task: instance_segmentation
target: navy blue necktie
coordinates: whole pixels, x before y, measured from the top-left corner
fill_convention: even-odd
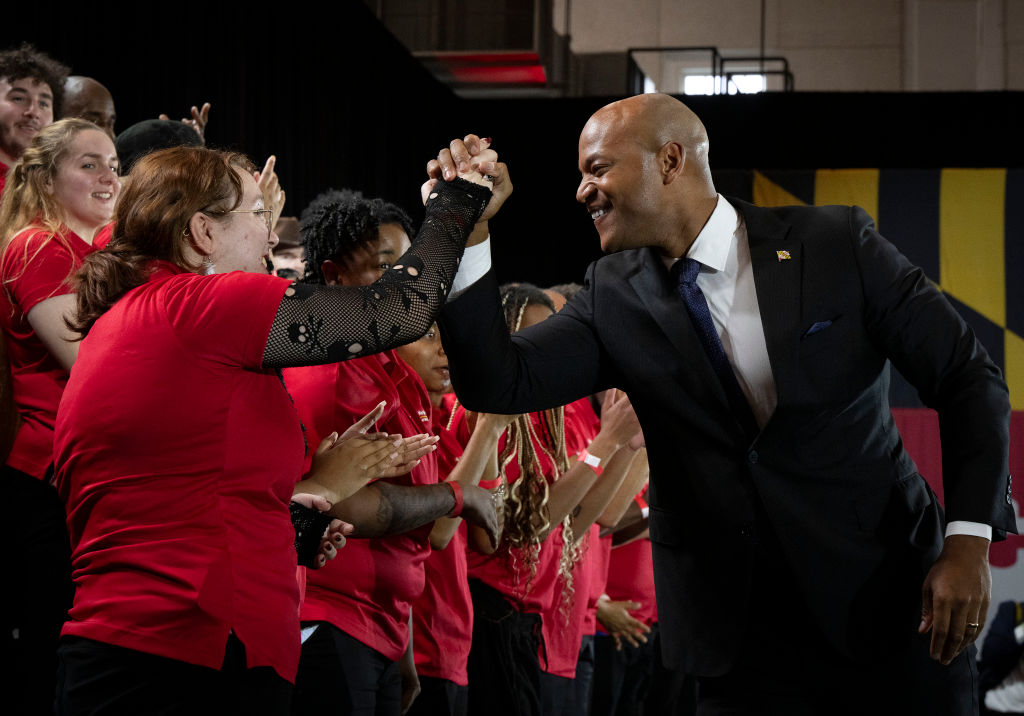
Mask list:
[[[696,281],[701,265],[696,259],[684,258],[677,261],[673,269],[677,274],[679,295],[686,307],[704,350],[727,396],[733,412],[744,429],[751,435],[757,435],[759,429],[749,404],[739,385],[714,325],[705,297]]]

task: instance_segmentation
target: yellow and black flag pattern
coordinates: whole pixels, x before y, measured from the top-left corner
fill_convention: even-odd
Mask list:
[[[843,204],[862,206],[876,221],[878,230],[926,273],[970,325],[1006,378],[1013,410],[1010,431],[1010,473],[1020,476],[1012,485],[1018,512],[1018,525],[1024,526],[1024,399],[1024,170],[999,168],[950,168],[929,170],[845,169],[727,172],[721,177],[725,189],[762,206]],[[937,415],[923,406],[916,392],[894,369],[890,402],[903,440],[920,471],[942,499],[941,452]],[[993,593],[1003,599],[1024,589],[1024,580],[1014,567],[1024,546],[1024,536],[1009,535],[1005,541],[994,542],[989,554],[995,577]]]
[[[751,201],[762,206],[801,204],[856,204],[875,218],[879,231],[934,281],[974,330],[1005,376],[1010,389],[1011,405],[1015,411],[1024,410],[1024,170],[982,169],[893,170],[883,169],[824,169],[805,171],[754,171],[751,180]],[[909,386],[896,378],[892,397],[894,407],[918,407],[922,404]]]

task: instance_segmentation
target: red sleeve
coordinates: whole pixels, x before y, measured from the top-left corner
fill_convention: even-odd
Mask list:
[[[163,295],[166,315],[178,338],[185,345],[210,359],[255,370],[261,370],[268,335],[282,298],[291,281],[263,274],[236,271],[231,273],[206,276],[183,274],[172,279]]]
[[[79,264],[79,259],[49,232],[37,230],[26,230],[14,237],[4,252],[2,270],[5,286],[10,293],[14,305],[25,315],[38,304],[52,297],[72,293],[72,287],[68,280],[73,271]]]

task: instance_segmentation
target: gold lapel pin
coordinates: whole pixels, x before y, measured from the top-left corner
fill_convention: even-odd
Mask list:
[[[791,255],[789,251],[785,250],[777,250],[777,255],[778,261],[789,260],[791,259]]]

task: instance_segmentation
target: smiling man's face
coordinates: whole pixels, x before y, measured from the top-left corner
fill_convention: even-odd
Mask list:
[[[22,78],[12,81],[3,76],[0,80],[0,150],[2,159],[14,161],[18,159],[38,132],[53,121],[53,93],[48,84],[33,78]]]

